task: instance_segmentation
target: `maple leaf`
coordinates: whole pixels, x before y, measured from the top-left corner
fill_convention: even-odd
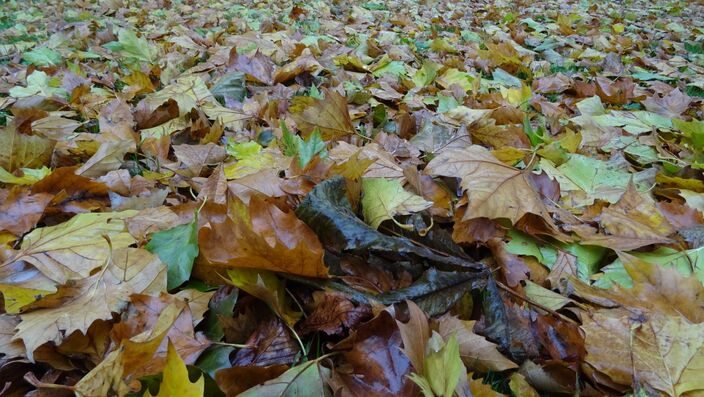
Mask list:
[[[0,133],[0,166],[6,170],[12,172],[21,168],[31,168],[40,167],[48,164],[54,148],[55,142],[39,136],[28,135],[22,134],[10,128],[5,128]]]
[[[348,112],[346,99],[337,92],[325,89],[323,92],[325,99],[317,99],[310,97],[296,97],[291,109],[291,116],[296,122],[299,129],[307,135],[310,134],[318,127],[324,139],[336,138],[347,135],[354,134],[355,130]]]
[[[383,221],[391,219],[397,214],[406,215],[424,210],[432,206],[432,202],[426,201],[421,197],[404,190],[399,180],[394,179],[376,178],[362,178],[363,197],[361,201],[365,220],[372,228],[377,229]]]
[[[667,243],[673,241],[667,237],[674,232],[674,228],[657,208],[653,199],[644,193],[637,193],[634,183],[629,183],[628,188],[616,204],[604,209],[600,217],[600,223],[609,234],[605,235],[582,235],[582,244],[598,245],[620,250],[633,250],[643,246],[658,243]]]
[[[203,265],[225,268],[243,267],[263,269],[311,277],[326,277],[327,269],[323,263],[323,248],[314,232],[291,212],[287,213],[259,197],[251,196],[246,214],[236,216],[235,220],[229,216],[219,222],[212,221],[199,230],[198,241]]]
[[[193,383],[190,382],[186,366],[172,344],[169,342],[168,347],[167,362],[163,372],[163,377],[159,389],[159,393],[155,397],[170,397],[174,396],[193,397],[199,397],[203,396],[204,390],[204,379],[202,375]],[[148,390],[145,396],[152,396]]]
[[[68,221],[59,225],[35,229],[24,237],[20,248],[11,259],[1,265],[6,266],[14,262],[23,260],[33,265],[48,277],[60,283],[89,276],[93,269],[104,266],[110,256],[109,246],[114,250],[127,247],[135,242],[134,238],[127,232],[124,220],[129,217],[135,215],[137,211],[129,210],[115,213],[100,213],[80,214],[75,216]]]
[[[526,214],[530,213],[538,215],[552,226],[552,221],[547,209],[530,181],[529,170],[519,170],[501,163],[485,147],[473,145],[464,149],[446,150],[436,157],[425,167],[426,174],[456,177],[461,178],[461,187],[467,191],[468,201],[468,206],[463,220],[485,217],[490,219],[507,218],[514,224]]]
[[[157,293],[165,290],[165,267],[157,257],[142,249],[124,248],[112,251],[100,271],[95,274],[65,285],[60,286],[54,294],[47,295],[32,304],[30,310],[21,315],[21,321],[17,326],[16,340],[21,338],[27,350],[27,357],[32,360],[34,350],[46,342],[60,343],[65,335],[69,335],[76,330],[85,333],[95,320],[111,320],[113,312],[118,312],[125,307],[130,295],[134,293]]]

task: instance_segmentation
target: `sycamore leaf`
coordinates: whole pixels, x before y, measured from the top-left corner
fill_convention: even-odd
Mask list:
[[[151,252],[157,254],[167,267],[167,288],[170,290],[179,286],[189,279],[193,265],[193,261],[198,255],[199,250],[198,245],[197,216],[193,221],[154,233],[145,248]]]
[[[437,332],[433,331],[432,335],[428,341],[426,347],[426,354],[424,364],[424,376],[428,381],[435,395],[439,397],[452,397],[458,382],[462,373],[466,371],[459,355],[459,345],[455,335],[450,336],[447,341],[443,341],[443,339]]]
[[[0,266],[4,266],[19,261],[25,261],[33,265],[48,277],[59,283],[88,277],[94,269],[105,265],[110,257],[110,248],[116,250],[130,246],[136,240],[128,233],[124,220],[137,214],[133,209],[121,212],[107,213],[89,213],[76,215],[68,221],[54,226],[38,228],[25,236],[19,250],[14,256]]]
[[[227,272],[233,284],[249,294],[263,301],[281,318],[291,327],[300,319],[301,313],[290,310],[287,306],[284,285],[273,273],[265,270],[247,269],[232,269]]]
[[[89,397],[98,397],[112,395],[124,395],[128,393],[129,389],[127,382],[134,380],[133,372],[152,359],[163,340],[182,312],[183,308],[175,305],[169,305],[160,312],[154,326],[150,329],[128,339],[123,339],[119,347],[111,352],[75,385],[75,389],[78,395]]]
[[[200,229],[198,239],[202,265],[209,267],[230,268],[241,267],[262,269],[310,277],[327,277],[327,269],[323,262],[323,248],[314,232],[291,212],[287,213],[259,196],[251,196],[248,207],[243,209],[246,214],[225,217],[220,223],[212,221]]]
[[[637,193],[634,183],[630,183],[627,190],[616,204],[604,209],[602,213],[600,223],[609,234],[582,235],[582,244],[603,246],[619,250],[633,250],[648,245],[658,243],[667,243],[673,241],[667,237],[675,231],[673,227],[657,208],[653,199],[645,193]]]
[[[202,397],[204,394],[204,379],[202,374],[194,384],[190,382],[186,365],[180,357],[173,345],[169,342],[168,347],[167,362],[163,372],[163,377],[159,389],[159,393],[154,397]],[[152,397],[148,390],[145,396]]]
[[[354,134],[355,130],[348,111],[346,98],[334,91],[323,89],[325,99],[317,99],[309,97],[295,97],[290,109],[292,118],[296,121],[297,127],[306,135],[311,134],[318,127],[324,140]]]
[[[40,96],[49,97],[54,96],[65,97],[69,96],[66,90],[57,86],[44,71],[36,70],[27,76],[27,86],[25,87],[16,86],[10,89],[9,94],[13,97],[18,98],[22,98],[34,96]]]
[[[56,142],[42,137],[22,134],[14,130],[6,128],[4,131],[0,132],[0,166],[11,173],[20,168],[33,168],[45,166],[49,163]]]
[[[654,313],[642,318],[633,318],[629,312],[624,310],[601,310],[584,318],[582,329],[585,333],[586,361],[619,385],[631,386],[635,382],[641,382],[671,397],[700,394],[704,389],[704,378],[700,375],[704,364],[704,323],[694,324],[679,316],[665,316],[659,313]]]
[[[228,143],[227,150],[228,154],[232,155],[237,161],[227,165],[224,168],[225,177],[229,180],[234,179],[239,179],[258,172],[264,169],[274,169],[278,170],[287,168],[290,160],[283,157],[281,152],[274,148],[263,149],[261,145],[254,141],[250,141],[242,143],[235,143],[231,141]]]
[[[39,309],[28,311],[20,316],[22,321],[18,324],[15,339],[22,339],[27,350],[27,357],[33,361],[33,351],[46,342],[53,342],[58,345],[65,337],[76,331],[86,333],[95,320],[111,320],[114,313],[121,311],[127,305],[130,295],[137,293],[158,293],[164,290],[166,286],[165,267],[158,257],[142,249],[124,248],[111,251],[101,270],[94,274],[62,286],[53,294],[45,296],[30,306]]]
[[[121,29],[118,33],[118,41],[115,41],[105,44],[105,47],[112,51],[117,53],[121,56],[131,60],[143,61],[148,63],[154,62],[157,54],[157,49],[151,45],[144,37],[138,37],[133,31],[126,29]]]
[[[330,397],[333,395],[327,383],[331,373],[330,369],[324,367],[316,360],[312,360],[291,368],[276,378],[270,380],[260,385],[254,387],[238,395],[240,397],[296,397],[300,396],[323,397]]]
[[[128,152],[134,151],[134,142],[127,140],[120,140],[103,143],[95,154],[83,164],[80,168],[76,170],[76,174],[88,177],[99,177],[104,175],[111,171],[118,170],[123,163],[123,159]]]
[[[484,373],[485,372],[494,371],[498,372],[510,369],[518,368],[518,366],[498,351],[498,346],[487,340],[482,336],[475,334],[472,330],[476,321],[464,321],[454,316],[447,314],[438,319],[438,332],[444,338],[448,338],[452,335],[455,335],[459,344],[459,353],[462,360],[468,369]]]
[[[43,67],[59,65],[62,61],[61,55],[54,50],[48,47],[41,47],[25,53],[21,56],[27,62],[36,66]]]
[[[421,197],[404,190],[399,179],[373,178],[363,178],[362,182],[363,196],[361,201],[365,220],[372,228],[377,229],[382,222],[386,220],[392,219],[394,215],[406,215],[421,211],[432,206],[433,203],[425,200]]]
[[[17,176],[10,173],[0,166],[0,183],[23,185],[31,185],[39,181],[50,174],[51,170],[44,166],[38,169],[30,168],[19,168],[23,176]]]
[[[284,154],[288,156],[298,156],[298,163],[301,168],[304,168],[312,160],[315,155],[320,155],[320,157],[327,157],[326,143],[323,141],[317,128],[309,136],[305,141],[299,136],[290,133],[282,122],[283,130],[283,140],[285,148]]]
[[[456,149],[444,151],[430,162],[426,167],[425,172],[435,176],[439,175],[461,178],[462,189],[467,191],[469,201],[464,220],[484,217],[492,219],[507,218],[514,224],[527,213],[537,214],[550,224],[552,223],[551,217],[536,190],[531,183],[528,175],[530,171],[517,169],[502,163],[491,154],[488,149],[477,145],[473,145],[463,149]]]

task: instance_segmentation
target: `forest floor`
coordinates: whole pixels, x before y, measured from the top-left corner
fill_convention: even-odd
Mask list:
[[[703,396],[704,380],[704,4],[691,1],[299,1],[12,1],[1,2],[0,22],[0,396],[442,396]]]

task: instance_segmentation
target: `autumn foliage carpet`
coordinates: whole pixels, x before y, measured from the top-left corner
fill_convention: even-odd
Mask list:
[[[704,4],[693,1],[339,1],[112,0],[8,1],[0,6],[0,396],[362,396],[367,397],[704,396]]]

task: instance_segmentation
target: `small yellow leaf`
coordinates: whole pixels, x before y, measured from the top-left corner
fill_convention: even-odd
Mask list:
[[[201,397],[204,393],[204,379],[202,374],[195,383],[191,383],[188,376],[188,372],[185,364],[176,351],[172,343],[169,340],[166,366],[163,372],[163,379],[158,393],[155,397]],[[152,397],[148,391],[144,396]]]

